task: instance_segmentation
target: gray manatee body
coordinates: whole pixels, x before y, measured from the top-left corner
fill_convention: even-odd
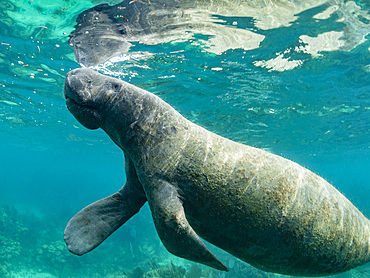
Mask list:
[[[76,59],[81,65],[87,66],[96,65],[114,57],[128,52],[132,43],[136,44],[153,45],[172,42],[187,41],[196,42],[205,51],[215,54],[220,54],[231,49],[242,49],[246,50],[257,49],[265,39],[275,39],[270,30],[302,23],[296,22],[298,18],[303,17],[302,21],[312,22],[325,19],[329,17],[338,18],[339,25],[329,27],[315,37],[310,32],[306,33],[302,30],[297,33],[297,44],[306,44],[305,48],[297,51],[316,56],[321,51],[351,50],[365,41],[370,29],[370,17],[367,11],[362,9],[352,1],[342,0],[198,0],[133,0],[125,0],[113,6],[102,4],[85,11],[77,17],[75,29],[70,35],[69,44],[73,47]],[[230,25],[226,22],[232,19],[238,21],[245,22],[240,25]],[[309,19],[304,19],[308,10],[315,14]],[[102,0],[97,0],[93,2],[107,2]],[[198,39],[200,33],[203,38]]]
[[[186,259],[202,263],[220,270],[227,270],[226,266],[215,257],[202,242],[199,236],[248,263],[265,271],[292,275],[319,276],[343,272],[370,261],[370,222],[346,198],[325,180],[296,163],[265,151],[231,141],[206,130],[188,121],[169,105],[153,94],[120,80],[102,75],[89,69],[78,69],[68,72],[65,83],[65,93],[68,108],[80,123],[90,129],[102,128],[124,152],[127,182],[119,192],[86,207],[72,218],[65,229],[65,240],[70,251],[76,254],[81,255],[92,250],[137,212],[144,203],[148,201],[158,235],[169,252]]]

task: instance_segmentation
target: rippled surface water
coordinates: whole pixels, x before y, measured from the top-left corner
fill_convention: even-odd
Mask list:
[[[178,2],[184,6],[173,8],[179,18],[183,13],[189,16],[187,24],[174,26],[168,36],[153,34],[131,38],[129,52],[92,67],[102,73],[117,77],[156,94],[174,107],[188,119],[218,134],[236,141],[264,149],[295,161],[321,175],[342,192],[369,218],[370,214],[370,47],[369,38],[370,28],[369,1],[327,1],[209,1]],[[0,178],[0,277],[132,277],[142,270],[149,277],[168,277],[161,273],[166,266],[173,277],[183,267],[191,277],[274,277],[279,275],[259,271],[216,249],[216,254],[231,267],[229,274],[218,273],[202,266],[198,270],[193,264],[169,255],[158,239],[147,207],[121,228],[99,248],[81,258],[70,255],[63,243],[63,230],[68,219],[85,205],[118,191],[125,179],[121,152],[102,131],[90,131],[82,127],[66,109],[63,94],[64,77],[69,70],[80,67],[67,40],[75,25],[78,14],[104,2],[92,1],[5,0],[0,2]],[[365,266],[338,276],[343,277],[370,277],[369,267]],[[147,4],[156,5],[155,0],[150,0]],[[111,6],[121,1],[110,1]]]

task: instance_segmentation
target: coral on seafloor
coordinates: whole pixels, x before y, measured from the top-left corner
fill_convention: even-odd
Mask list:
[[[133,271],[124,274],[123,278],[211,278],[211,276],[215,271],[208,268],[203,270],[199,266],[194,264],[187,269],[181,266],[177,266],[171,262],[170,264],[164,266],[160,266],[153,262],[149,260],[148,265],[150,266],[148,270],[144,271],[141,267],[136,267]]]
[[[4,264],[9,262],[13,259],[19,257],[21,252],[21,245],[19,239],[22,234],[28,230],[26,229],[18,219],[17,211],[9,206],[4,205],[0,207],[0,262],[1,260],[3,269],[5,269]],[[4,272],[4,270],[0,270],[0,273]]]
[[[215,254],[231,269],[228,273],[215,270],[204,265],[192,263],[169,254],[160,241],[153,225],[150,229],[146,224],[150,215],[138,216],[128,225],[124,226],[95,250],[83,256],[75,256],[69,252],[63,239],[63,231],[68,218],[68,213],[45,215],[41,216],[32,214],[31,210],[16,210],[13,206],[0,204],[0,278],[26,277],[71,278],[202,278],[273,278],[283,277],[281,275],[262,271],[216,249]],[[340,278],[370,278],[370,264],[336,276]],[[292,276],[283,276],[287,278]]]
[[[37,271],[50,271],[50,266],[59,266],[65,262],[65,258],[68,253],[65,249],[65,245],[62,239],[56,240],[52,237],[45,235],[49,232],[42,228],[42,221],[30,214],[25,217],[14,208],[9,205],[0,204],[0,260],[1,264],[0,271],[0,278],[10,276],[11,272],[23,269],[37,269]],[[37,224],[33,226],[25,224],[27,218],[29,222]]]

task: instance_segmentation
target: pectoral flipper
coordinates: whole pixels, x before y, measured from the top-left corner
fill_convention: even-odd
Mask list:
[[[146,197],[142,187],[137,177],[132,161],[125,154],[125,167],[127,179],[126,183],[119,192],[95,202],[86,207],[76,214],[68,223],[64,232],[64,239],[70,252],[78,255],[82,255],[94,249],[99,245],[117,229],[140,210],[146,201]]]
[[[228,269],[205,245],[187,221],[182,203],[175,187],[163,180],[157,180],[148,198],[149,203],[156,229],[161,240],[168,251],[177,256],[196,262],[204,264],[223,271],[228,271]]]

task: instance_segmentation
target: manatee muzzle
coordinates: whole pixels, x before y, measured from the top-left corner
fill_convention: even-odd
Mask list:
[[[68,109],[72,114],[81,124],[87,128],[92,129],[98,129],[101,125],[101,117],[96,107],[92,105],[91,96],[85,89],[86,87],[80,79],[75,75],[73,70],[72,72],[68,73],[66,77],[64,89],[64,93],[66,100],[66,104]]]

